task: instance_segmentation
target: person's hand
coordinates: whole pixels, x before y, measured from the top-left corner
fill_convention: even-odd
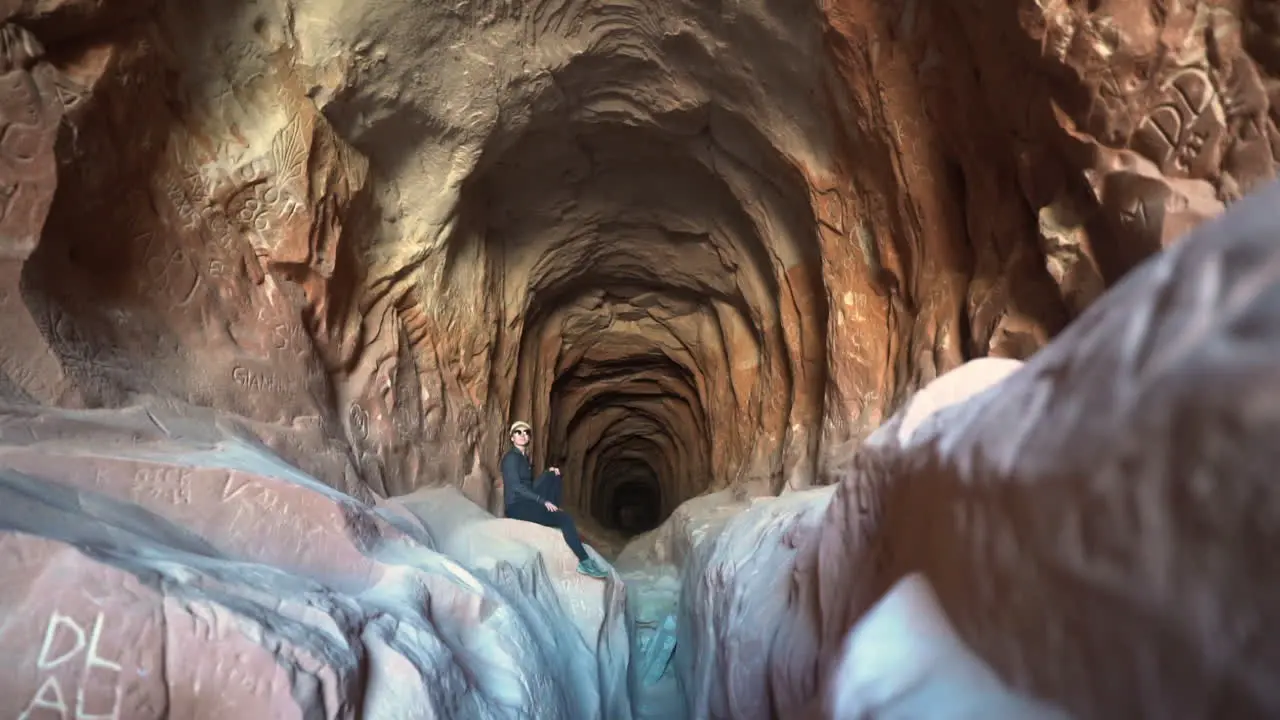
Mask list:
[[[549,468],[549,470],[558,476],[562,474],[559,468],[554,466]]]
[[[551,512],[558,512],[560,508],[553,503],[547,500],[544,504],[547,510]]]

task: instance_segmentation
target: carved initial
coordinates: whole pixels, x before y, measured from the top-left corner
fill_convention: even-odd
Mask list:
[[[1135,148],[1145,153],[1166,172],[1176,169],[1185,173],[1191,171],[1194,163],[1204,152],[1214,128],[1224,126],[1225,114],[1212,81],[1204,71],[1198,68],[1183,68],[1171,76],[1159,86],[1166,100],[1150,110],[1140,123],[1137,135],[1134,139]]]

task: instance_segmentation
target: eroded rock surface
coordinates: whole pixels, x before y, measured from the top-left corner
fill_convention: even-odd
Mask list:
[[[122,411],[16,411],[5,406],[0,424],[0,547],[4,547],[0,613],[13,620],[0,629],[0,644],[9,670],[0,682],[0,712],[15,717],[203,718],[207,717],[452,718],[512,717],[537,706],[539,718],[630,718],[624,612],[618,583],[583,578],[558,561],[548,538],[513,534],[460,551],[455,538],[477,522],[526,524],[458,513],[463,498],[375,509],[296,470],[245,434],[218,424],[215,418],[141,407]]]
[[[694,539],[681,575],[681,686],[692,715],[749,718],[808,714],[892,717],[943,696],[951,712],[993,701],[987,711],[1099,718],[1270,717],[1280,710],[1280,696],[1266,679],[1275,676],[1276,592],[1269,551],[1274,545],[1271,436],[1277,423],[1269,389],[1280,357],[1280,251],[1274,241],[1280,230],[1280,184],[1272,184],[1137,269],[1026,365],[979,360],[931,383],[857,451],[839,485],[762,500],[698,537],[679,510],[664,530],[639,540],[633,552],[648,557],[666,533]],[[894,654],[876,658],[864,639],[891,631],[899,612],[916,618]],[[934,591],[882,600],[905,576],[916,575]],[[885,688],[908,688],[895,702]],[[929,681],[913,686],[912,673]]]
[[[1269,4],[1198,2],[1147,11],[1116,3],[882,4],[856,0],[783,8],[755,1],[720,10],[675,0],[655,4],[468,2],[458,6],[357,0],[29,2],[3,4],[0,172],[6,199],[0,286],[1,392],[9,399],[72,407],[125,406],[142,393],[240,415],[283,457],[344,493],[392,495],[448,484],[495,510],[494,476],[511,419],[533,422],[537,462],[566,468],[566,502],[610,538],[651,529],[682,502],[710,489],[758,495],[827,482],[832,458],[873,429],[921,384],[975,356],[1027,357],[1133,265],[1272,174],[1274,62]]]
[[[499,714],[528,700],[523,687],[551,688],[546,713],[619,718],[629,691],[643,716],[679,706],[721,717],[799,711],[822,695],[849,630],[902,573],[924,569],[959,637],[1009,685],[1094,717],[1203,708],[1216,667],[1173,666],[1135,677],[1133,657],[1117,651],[1111,685],[1082,670],[1122,636],[1161,656],[1217,659],[1227,654],[1204,637],[1146,646],[1135,633],[1245,626],[1213,615],[1230,582],[1269,571],[1224,530],[1203,562],[1227,584],[1201,586],[1159,547],[1125,542],[1120,501],[1096,518],[1074,484],[1130,434],[1173,435],[1179,428],[1117,425],[1102,439],[1086,399],[1112,388],[1102,407],[1139,408],[1132,396],[1167,381],[1166,403],[1191,402],[1166,378],[1191,356],[1117,347],[1176,310],[1135,310],[1159,269],[1124,284],[1133,267],[1275,175],[1280,15],[1272,2],[872,2],[779,3],[334,0],[0,0],[0,463],[19,514],[0,508],[22,577],[5,601],[30,622],[2,641],[35,660],[13,688],[13,703],[113,703],[102,673],[147,669],[130,701],[139,713],[202,712],[203,665],[157,677],[169,654],[116,659],[106,628],[150,638],[158,618],[224,617],[204,640],[270,676],[265,648],[287,657],[285,674],[214,701],[209,713],[477,712]],[[606,555],[640,535],[618,560],[629,591],[580,579],[553,534],[467,508],[497,509],[496,468],[513,419],[533,423],[535,464],[565,469],[566,505]],[[978,531],[947,514],[985,486],[1059,514],[1032,527],[973,512],[1023,549],[976,547]],[[1149,573],[1133,607],[1191,593],[1208,619],[1196,626],[1189,612],[1108,635],[1124,611],[1088,597],[1138,568]],[[656,682],[642,686],[618,655],[674,614],[682,650]],[[44,618],[40,592],[73,588],[76,579],[122,619],[102,626],[87,604]],[[1028,358],[1075,319],[1058,344],[1000,385],[1022,404],[953,404]],[[1180,539],[1220,521],[1154,511],[1131,522]],[[1230,680],[1242,716],[1271,702],[1244,669]],[[1229,273],[1158,264],[1211,298]],[[82,655],[49,656],[38,629],[86,639]],[[993,622],[982,611],[1011,582],[1029,594]],[[1144,367],[1112,379],[1094,352]],[[840,460],[892,416],[848,471]],[[287,603],[268,607],[261,594],[278,581]],[[1240,309],[1263,280],[1238,279]],[[1015,622],[1059,633],[1027,641]],[[1082,399],[1043,408],[1056,387]],[[456,615],[424,615],[424,603],[441,603]],[[1106,312],[1089,308],[1117,282]],[[1073,571],[1046,578],[1041,560]]]
[[[916,574],[900,580],[850,631],[845,640],[840,660],[830,680],[829,716],[839,718],[873,718],[880,720],[935,717],[953,719],[1068,720],[1069,716],[1059,708],[1015,694],[956,636],[953,626],[941,610],[927,580]]]

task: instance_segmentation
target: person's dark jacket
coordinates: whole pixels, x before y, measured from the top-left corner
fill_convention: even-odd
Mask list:
[[[532,464],[526,455],[513,447],[504,456],[501,463],[501,470],[504,488],[504,507],[509,508],[518,501],[530,501],[542,506],[546,501],[533,490],[534,478]]]

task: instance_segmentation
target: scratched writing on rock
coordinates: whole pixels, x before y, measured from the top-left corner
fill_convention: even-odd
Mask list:
[[[165,187],[165,196],[173,208],[182,229],[190,232],[205,231],[215,246],[225,251],[230,251],[235,245],[236,237],[242,233],[233,224],[231,211],[220,203],[212,201],[208,192],[202,189],[203,183],[197,175],[178,180],[170,180]]]
[[[1183,68],[1172,75],[1162,85],[1166,99],[1148,111],[1139,124],[1132,143],[1133,147],[1157,163],[1165,173],[1178,172],[1185,174],[1192,171],[1197,160],[1207,151],[1210,140],[1223,129],[1225,116],[1218,94],[1210,77],[1204,70],[1197,68]]]
[[[1121,225],[1130,232],[1148,237],[1153,236],[1158,237],[1162,214],[1160,208],[1149,209],[1150,201],[1138,193],[1134,193],[1133,197],[1119,207],[1118,214]]]
[[[266,510],[273,510],[282,505],[282,500],[276,492],[260,483],[241,477],[233,473],[228,478],[223,487],[223,491],[220,498],[223,503],[236,499],[246,501],[249,505]]]
[[[368,438],[369,430],[369,414],[362,406],[357,403],[351,403],[349,410],[349,416],[351,431],[358,440],[364,440]]]
[[[191,484],[188,469],[174,466],[155,466],[140,469],[134,482],[135,495],[140,498],[149,498],[171,504],[189,504],[191,500]]]
[[[231,473],[224,484],[220,499],[224,503],[234,502],[234,515],[226,526],[227,532],[232,535],[250,527],[255,536],[276,534],[282,543],[286,538],[294,542],[298,554],[302,555],[315,547],[316,537],[323,534],[323,525],[307,521],[293,512],[294,506],[278,492],[255,480]],[[272,522],[262,523],[263,517],[270,517]]]
[[[177,301],[179,306],[187,304],[194,296],[200,284],[200,275],[188,253],[178,247],[168,247],[158,240],[157,235],[150,231],[143,231],[133,238],[134,246],[143,248],[145,279],[155,294]]]
[[[25,358],[5,354],[0,356],[0,374],[6,375],[12,381],[25,390],[36,393],[41,397],[47,396],[52,390],[52,386],[47,376],[34,368],[32,362]]]
[[[279,323],[273,326],[271,346],[273,350],[280,351],[291,350],[299,356],[305,356],[307,349],[305,342],[305,337],[300,326],[295,323]]]
[[[219,230],[228,231],[224,218],[221,228],[215,228],[212,216],[212,207],[195,199],[201,194],[194,189],[199,187],[200,182],[198,177],[189,177],[182,179],[169,179],[164,188],[164,193],[183,230],[194,231],[203,224],[215,232]]]
[[[306,173],[309,151],[311,144],[306,137],[306,122],[301,114],[293,114],[286,126],[273,139],[270,156],[272,166],[277,170],[279,185],[287,185],[296,180],[302,180]]]
[[[303,209],[303,205],[289,189],[304,176],[309,144],[304,141],[304,121],[301,115],[294,114],[288,123],[273,139],[269,155],[255,158],[235,168],[224,181],[241,188],[228,204],[228,215],[247,232],[257,234],[264,242],[273,233],[278,232]]]
[[[88,630],[75,618],[55,609],[50,616],[36,661],[40,683],[17,720],[40,720],[54,716],[67,720],[120,720],[122,690],[120,684],[122,666],[102,656],[101,643],[105,622],[105,615],[99,610]]]
[[[296,322],[274,322],[277,318],[270,308],[264,307],[259,309],[257,316],[258,324],[263,327],[271,326],[271,333],[263,338],[262,349],[265,353],[291,351],[300,357],[305,356],[308,349],[305,343],[305,338],[300,324]]]
[[[258,183],[249,187],[229,205],[229,213],[246,232],[257,234],[262,240],[266,240],[272,233],[279,231],[298,214],[303,206],[288,191],[279,187],[277,183],[268,181]]]
[[[272,375],[254,372],[244,367],[234,367],[232,375],[237,385],[248,390],[274,392],[278,393],[286,391],[283,382],[278,378]]]

